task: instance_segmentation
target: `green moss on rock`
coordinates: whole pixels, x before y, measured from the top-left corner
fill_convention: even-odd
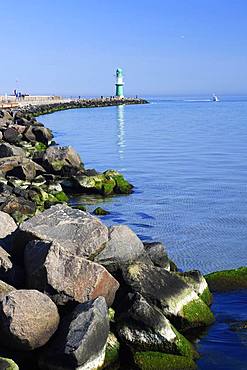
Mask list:
[[[134,355],[134,361],[138,368],[142,370],[193,370],[197,368],[196,365],[192,359],[187,357],[168,354],[157,352],[136,352]]]
[[[195,359],[197,359],[199,358],[199,354],[198,353],[195,349],[193,345],[180,333],[172,326],[172,329],[176,335],[176,345],[179,351],[179,354],[183,356]]]
[[[62,191],[55,193],[54,196],[55,197],[57,201],[62,202],[67,202],[69,199],[67,195]]]
[[[5,370],[19,370],[19,368],[17,364],[12,360],[7,358],[0,357],[0,369]]]
[[[119,355],[120,345],[116,337],[113,333],[110,332],[108,336],[106,348],[104,364],[103,363],[102,369],[107,368],[110,366],[114,365],[117,361],[118,363]]]
[[[189,329],[194,327],[209,326],[215,321],[214,316],[209,307],[199,298],[194,300],[193,300],[188,303],[184,306],[182,311],[182,315],[185,321],[184,325],[184,329]]]
[[[225,270],[212,273],[211,273],[205,276],[205,277],[210,289],[213,291],[228,291],[242,289],[246,289],[247,287],[247,267],[241,267],[237,269]]]
[[[40,142],[36,142],[34,147],[35,151],[43,151],[47,149],[47,146],[44,144]]]
[[[203,291],[203,293],[199,295],[200,299],[206,304],[208,305],[208,306],[212,304],[213,296],[208,287]]]
[[[110,212],[106,210],[102,209],[104,208],[98,207],[93,211],[93,214],[100,216],[106,215],[110,214]]]

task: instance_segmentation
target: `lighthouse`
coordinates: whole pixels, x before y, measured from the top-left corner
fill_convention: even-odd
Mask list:
[[[124,97],[123,88],[124,83],[123,80],[123,72],[121,68],[118,68],[116,71],[116,97],[122,98]]]

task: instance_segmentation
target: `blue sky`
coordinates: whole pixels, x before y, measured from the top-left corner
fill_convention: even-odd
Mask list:
[[[39,94],[90,95],[114,95],[114,72],[116,67],[122,67],[125,75],[125,95],[181,95],[210,94],[214,91],[218,94],[247,94],[247,0],[239,0],[121,0],[36,0],[8,1],[0,0],[1,21],[0,26],[1,35],[0,80],[0,94],[9,93],[16,87],[25,92]]]

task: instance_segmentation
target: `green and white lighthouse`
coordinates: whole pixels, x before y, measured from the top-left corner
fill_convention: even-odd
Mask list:
[[[121,68],[118,68],[116,71],[116,97],[122,98],[124,97],[123,88],[124,83],[123,80],[123,72]]]

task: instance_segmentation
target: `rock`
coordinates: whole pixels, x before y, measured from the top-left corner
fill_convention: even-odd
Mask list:
[[[38,239],[50,241],[56,241],[70,253],[75,256],[80,256],[91,259],[101,251],[108,239],[108,228],[96,218],[88,213],[74,209],[64,204],[62,205],[56,205],[20,225],[19,232],[16,237],[16,248],[24,248],[28,241]]]
[[[70,250],[61,245],[57,242],[33,241],[27,244],[25,251],[25,264],[27,279],[27,284],[29,288],[36,289],[46,293],[59,305],[63,305],[70,301],[83,302],[93,299],[99,296],[104,296],[110,307],[114,300],[116,291],[120,284],[114,279],[104,267],[100,265],[70,253]]]
[[[202,274],[197,270],[191,270],[193,271],[183,272],[177,272],[176,275],[178,276],[194,290],[198,295],[207,305],[211,305],[212,301],[212,294],[211,294],[206,281]]]
[[[1,245],[7,248],[10,247],[11,247],[12,244],[13,234],[17,228],[17,226],[12,217],[8,214],[4,212],[0,211],[0,233]]]
[[[101,216],[110,214],[110,212],[100,207],[97,207],[93,212],[94,215]]]
[[[12,264],[9,258],[10,256],[0,245],[0,268],[5,270],[6,271],[12,267]]]
[[[184,356],[180,356],[162,353],[156,352],[135,352],[134,355],[134,361],[136,366],[141,370],[196,370],[197,366],[192,359]]]
[[[50,129],[44,127],[39,125],[40,126],[35,125],[32,130],[35,136],[36,140],[37,141],[42,143],[46,145],[48,145],[51,141],[53,137],[53,135]]]
[[[131,194],[133,186],[127,182],[121,174],[116,171],[110,170],[103,173],[91,176],[92,175],[88,176],[84,174],[80,176],[74,176],[62,182],[62,186],[66,189],[71,192],[77,193],[82,192],[80,193],[95,194],[100,194],[104,196],[108,196],[116,193],[123,194]]]
[[[28,142],[35,143],[36,141],[36,137],[33,131],[33,127],[32,125],[28,125],[23,134],[24,139],[28,141]]]
[[[0,301],[2,301],[5,296],[5,295],[14,290],[15,290],[15,288],[1,280],[0,281]]]
[[[24,198],[19,196],[19,198],[13,195],[9,197],[2,203],[0,209],[3,211],[7,213],[12,216],[17,223],[23,222],[26,217],[24,216],[30,216],[34,214],[36,210],[36,206],[35,203]]]
[[[117,225],[109,228],[109,240],[106,244],[104,249],[96,256],[94,260],[99,263],[103,265],[107,270],[111,272],[115,272],[119,269],[122,269],[124,265],[128,265],[135,261],[143,261],[148,263],[152,263],[147,255],[146,255],[143,244],[137,236],[128,226],[122,225]]]
[[[146,299],[159,307],[168,319],[177,327],[182,330],[186,330],[196,327],[208,326],[214,322],[214,317],[208,306],[200,299],[193,289],[188,285],[177,275],[159,267],[148,265],[139,262],[129,266],[125,269],[122,272],[125,283],[132,292],[138,292]]]
[[[54,370],[93,369],[98,369],[104,364],[105,351],[106,343],[109,331],[109,323],[107,315],[107,307],[103,296],[91,301],[78,305],[72,313],[61,320],[58,331],[46,347],[44,352],[41,356],[39,364],[42,370]]]
[[[164,244],[160,242],[146,242],[145,244],[144,242],[144,247],[147,254],[155,266],[162,267],[169,271],[170,271],[170,261],[166,252],[166,250]]]
[[[79,172],[83,172],[83,165],[79,155],[75,151],[72,147],[63,147],[51,146],[45,151],[42,164],[48,172],[63,176],[71,176],[75,175]]]
[[[3,344],[8,347],[17,350],[29,351],[42,346],[47,342],[57,329],[59,322],[59,315],[56,307],[49,297],[35,290],[14,290],[6,295],[0,303],[0,329],[2,335],[0,339]]]
[[[115,316],[117,334],[119,339],[130,347],[134,351],[153,351],[169,353],[195,358],[199,357],[197,353],[190,342],[184,337],[173,327],[169,321],[159,309],[153,305],[147,302],[147,300],[138,293],[134,294],[129,294],[127,301],[123,302],[122,314]]]
[[[3,138],[3,135],[1,131],[0,132],[0,140],[4,139]],[[1,123],[0,125],[1,127]]]
[[[12,360],[7,358],[0,357],[0,370],[19,370],[19,368],[17,364]]]
[[[13,176],[19,178],[17,179],[26,180],[31,180],[35,178],[36,174],[40,174],[44,172],[44,169],[40,166],[32,161],[31,159],[27,158],[23,158],[20,156],[12,156],[10,157],[1,158],[0,161],[0,172],[8,176]]]
[[[10,127],[5,130],[4,129],[3,136],[4,140],[10,143],[16,143],[21,140],[21,135],[19,133],[15,128],[11,127]]]
[[[247,287],[247,267],[241,267],[237,269],[236,269],[220,271],[209,274],[205,276],[207,282],[210,290],[219,292],[235,290],[242,289],[246,289]]]
[[[0,146],[0,158],[7,157],[15,156],[26,157],[26,155],[25,151],[21,148],[14,145],[12,145],[8,143],[1,143]]]

